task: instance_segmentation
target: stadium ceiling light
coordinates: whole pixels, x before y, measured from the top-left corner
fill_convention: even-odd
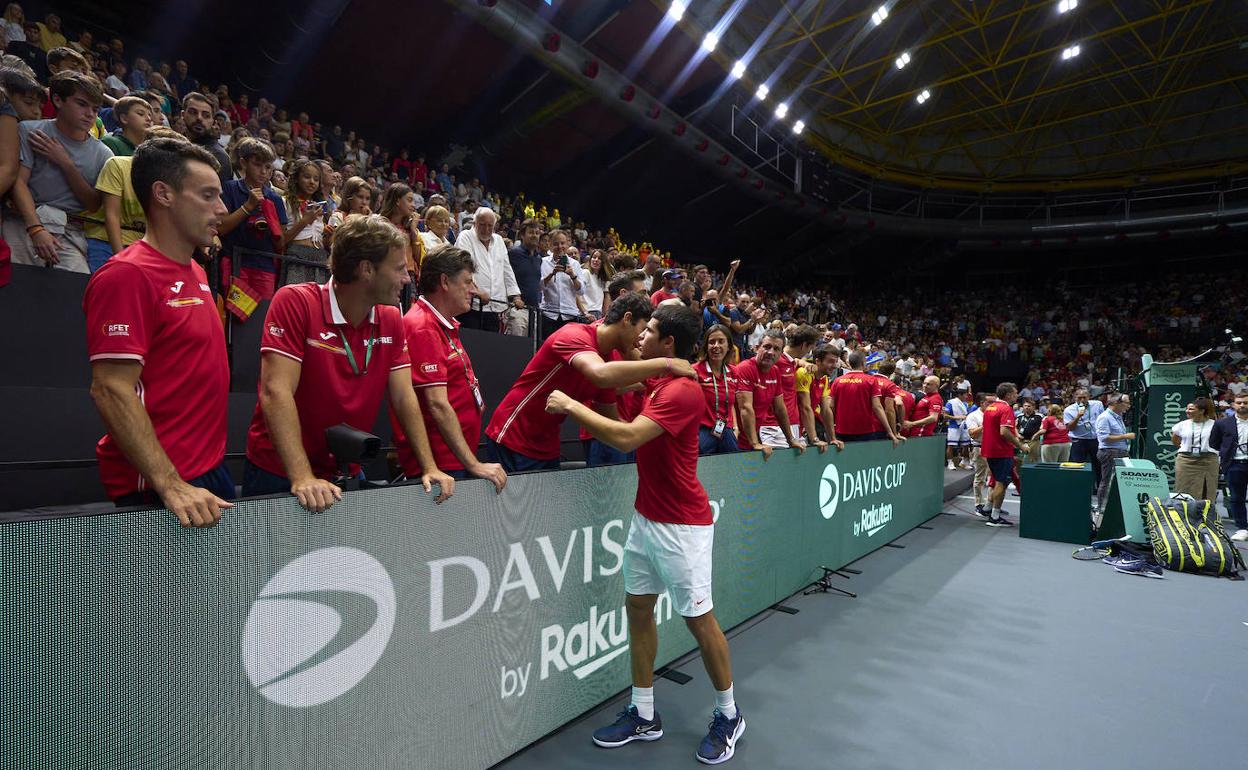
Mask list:
[[[929,100],[931,96],[929,89],[925,89],[916,96],[916,101],[920,104],[922,104]]]
[[[718,44],[719,40],[719,35],[714,30],[707,32],[701,44],[701,48],[708,53],[713,52]]]
[[[1073,10],[1078,6],[1078,0],[1059,0],[1057,7],[1058,13],[1063,14]]]
[[[746,68],[744,61],[738,59],[733,66],[730,73],[733,79],[740,79],[745,74]]]
[[[792,128],[793,133],[800,135],[804,131],[805,125],[804,121],[799,120],[795,122]]]
[[[886,5],[882,5],[872,14],[871,19],[875,26],[879,26],[888,17],[889,13],[888,9]]]
[[[683,17],[688,4],[682,0],[673,0],[673,1],[667,12],[667,16],[673,21],[680,21]]]
[[[758,99],[762,100],[766,99],[766,98],[769,93],[769,87],[764,83],[759,85],[755,95]]]
[[[895,61],[895,67],[899,70],[903,69],[911,60],[911,55],[907,52],[903,52]]]
[[[780,102],[777,106],[775,110],[775,116],[779,119],[783,119],[787,114],[789,107],[787,102]]]
[[[1079,45],[1075,44],[1063,50],[1061,54],[1062,60],[1068,60],[1076,57],[1080,55],[1081,49]]]

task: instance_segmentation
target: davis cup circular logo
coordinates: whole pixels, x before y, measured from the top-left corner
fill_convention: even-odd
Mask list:
[[[396,606],[394,587],[386,569],[371,555],[355,548],[331,547],[308,553],[286,565],[268,582],[252,605],[244,627],[242,643],[242,663],[249,680],[266,699],[283,706],[308,707],[323,704],[351,690],[370,672],[385,650],[394,626]]]
[[[823,472],[821,477],[819,491],[819,506],[824,519],[830,519],[834,514],[839,502],[839,490],[840,482],[838,470],[834,464],[829,463]]]

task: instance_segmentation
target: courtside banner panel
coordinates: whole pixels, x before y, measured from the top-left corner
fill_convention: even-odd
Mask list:
[[[352,492],[325,514],[308,515],[290,498],[241,502],[212,530],[183,530],[167,512],[155,511],[0,524],[0,738],[5,768],[483,768],[495,763],[627,687],[629,675],[621,564],[636,486],[635,466],[513,476],[501,497],[482,481],[461,482],[453,499],[438,507],[416,486]],[[713,601],[722,625],[730,628],[815,578],[817,565],[842,566],[940,511],[943,485],[943,441],[927,437],[894,449],[887,443],[852,446],[843,453],[781,452],[764,464],[758,454],[703,458],[698,469],[717,517]],[[666,596],[659,599],[659,666],[696,646]]]

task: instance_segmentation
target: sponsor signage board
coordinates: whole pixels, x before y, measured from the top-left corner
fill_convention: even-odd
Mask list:
[[[481,768],[496,763],[630,685],[621,565],[636,486],[635,465],[512,476],[502,496],[481,480],[460,483],[453,499],[438,507],[415,485],[349,493],[326,514],[308,515],[291,498],[242,501],[212,530],[183,529],[164,510],[0,524],[0,672],[6,768],[89,767],[335,768],[350,767]],[[820,565],[844,566],[940,512],[943,499],[943,440],[912,439],[895,450],[887,441],[851,445],[843,452],[778,452],[765,464],[757,453],[701,458],[698,471],[716,513],[713,607],[724,628],[738,624],[813,581]],[[696,647],[667,596],[658,603],[658,666]]]

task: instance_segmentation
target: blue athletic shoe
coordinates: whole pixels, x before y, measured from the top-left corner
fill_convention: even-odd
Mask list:
[[[1133,559],[1125,559],[1113,565],[1117,572],[1151,578],[1164,578],[1163,568],[1159,565],[1151,562],[1144,558]]]
[[[706,764],[717,764],[727,761],[733,756],[736,743],[744,732],[745,724],[741,711],[738,707],[737,718],[729,720],[716,708],[713,713],[707,736],[703,739],[696,753],[697,760]]]
[[[660,715],[656,712],[653,720],[645,720],[639,717],[636,707],[631,704],[627,710],[619,713],[617,720],[614,724],[600,728],[593,733],[592,740],[596,745],[606,748],[620,747],[634,740],[647,741],[655,741],[663,736]]]

